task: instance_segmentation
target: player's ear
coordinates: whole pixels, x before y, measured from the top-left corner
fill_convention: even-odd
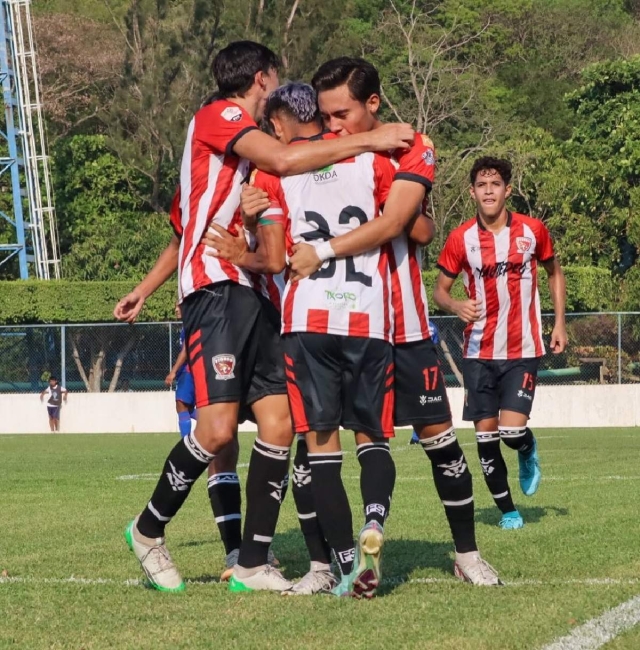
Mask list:
[[[505,191],[505,199],[508,199],[511,195],[512,191],[512,187],[510,184],[506,186]]]
[[[380,105],[380,96],[374,93],[370,96],[366,102],[366,106],[370,113],[375,114],[379,111]]]
[[[473,185],[470,185],[469,188],[470,197],[471,197],[475,202],[476,198],[475,190]]]

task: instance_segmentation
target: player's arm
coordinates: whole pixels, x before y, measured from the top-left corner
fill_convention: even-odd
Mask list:
[[[566,349],[568,342],[565,319],[566,293],[566,283],[564,274],[560,265],[555,257],[540,263],[548,274],[549,288],[554,308],[555,320],[554,327],[552,331],[550,346],[554,354],[558,354],[562,352]]]
[[[418,214],[408,224],[405,229],[405,231],[410,239],[419,245],[426,246],[431,243],[435,235],[435,225],[432,219],[422,214]]]
[[[178,266],[180,239],[174,234],[169,244],[160,255],[153,268],[137,286],[117,303],[113,313],[116,319],[133,323],[144,305],[146,299],[150,296],[176,272]]]
[[[257,247],[255,251],[249,251],[244,233],[233,235],[213,222],[203,239],[208,249],[206,254],[224,259],[251,272],[261,274],[276,274],[282,272],[285,266],[285,237],[283,225],[278,222],[260,223],[259,219],[256,233]]]
[[[183,345],[173,366],[170,372],[165,379],[165,384],[169,386],[173,383],[177,374],[178,370],[187,362],[187,355],[186,344]]]
[[[466,323],[476,322],[480,317],[481,313],[480,309],[481,301],[469,299],[462,301],[454,299],[451,294],[451,290],[455,281],[456,277],[452,277],[441,270],[438,276],[433,296],[435,302],[442,310],[455,315]]]
[[[43,401],[44,397],[47,392],[47,388],[45,388],[40,394],[40,401]]]
[[[250,130],[242,135],[233,145],[233,151],[237,156],[248,159],[260,169],[281,176],[289,176],[311,171],[369,151],[384,151],[408,148],[414,139],[414,130],[409,124],[387,124],[373,131],[327,140],[298,144],[293,147],[281,144],[270,136],[256,129]]]
[[[68,393],[69,392],[66,388],[62,387],[61,389],[63,397],[64,402],[67,403]]]

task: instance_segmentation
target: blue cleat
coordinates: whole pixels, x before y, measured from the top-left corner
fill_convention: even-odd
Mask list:
[[[537,450],[537,443],[534,438],[533,448],[527,453],[518,452],[519,464],[519,480],[522,491],[526,496],[532,496],[538,489],[541,478],[541,472]]]
[[[331,589],[331,594],[338,597],[352,597],[359,598],[354,589],[354,580],[357,574],[355,567],[350,574],[342,575],[340,582],[336,586]]]
[[[510,530],[519,529],[524,526],[524,522],[521,516],[518,511],[513,511],[511,512],[505,513],[499,523],[499,527],[504,530]]]

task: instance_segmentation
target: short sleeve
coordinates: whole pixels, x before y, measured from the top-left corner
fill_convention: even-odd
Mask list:
[[[181,198],[180,186],[178,186],[171,204],[170,213],[170,223],[175,234],[179,238],[181,238],[183,233],[182,220],[182,216],[180,204]]]
[[[546,262],[549,261],[555,257],[551,235],[547,227],[541,221],[537,221],[539,225],[536,231],[536,249],[535,253],[538,260],[542,262]]]
[[[375,154],[373,163],[374,167],[374,173],[376,200],[379,206],[383,206],[387,200],[394,178],[396,170],[393,164],[389,158],[379,154]]]
[[[256,123],[246,111],[238,105],[224,100],[220,100],[206,106],[199,110],[194,117],[195,122],[193,136],[202,146],[220,154],[233,155],[233,148],[240,138],[250,131],[258,128]]]
[[[261,214],[258,225],[261,226],[276,224],[284,225],[287,218],[285,201],[284,200],[280,178],[262,171],[258,171],[253,177],[252,185],[266,192],[270,202],[270,207]]]
[[[395,151],[394,156],[399,165],[395,175],[395,179],[400,180],[406,180],[419,183],[425,187],[427,193],[431,191],[433,183],[435,179],[435,150],[432,142],[428,136],[420,134],[416,134],[413,146],[408,149],[399,149]]]
[[[448,237],[438,259],[437,266],[444,274],[451,278],[456,278],[463,269],[463,257],[460,244],[460,240],[455,231]]]

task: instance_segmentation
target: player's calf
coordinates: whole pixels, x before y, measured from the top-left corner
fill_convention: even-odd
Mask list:
[[[508,471],[500,448],[501,436],[500,431],[477,431],[476,434],[478,454],[485,481],[496,505],[503,514],[517,512],[512,498],[508,481]]]

